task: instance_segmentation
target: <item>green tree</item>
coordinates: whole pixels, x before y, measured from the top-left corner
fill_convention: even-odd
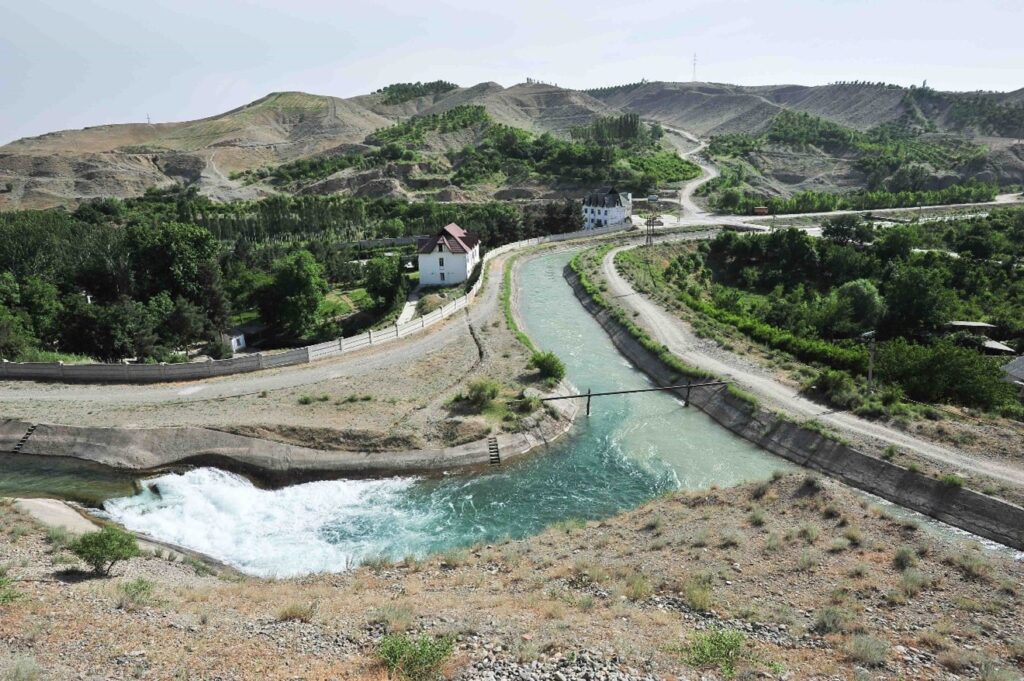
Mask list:
[[[51,343],[56,340],[59,330],[59,321],[63,308],[57,287],[41,278],[32,276],[26,279],[20,287],[21,301],[22,308],[27,312],[32,322],[32,326],[35,336],[46,343]]]
[[[956,304],[953,292],[949,289],[945,280],[945,271],[909,265],[897,267],[884,286],[885,298],[888,310],[883,323],[888,336],[907,336],[932,332],[948,322]]]
[[[367,293],[373,298],[379,307],[388,306],[404,293],[404,279],[401,271],[399,258],[391,257],[374,257],[366,265],[365,277]]]
[[[885,304],[875,284],[867,279],[859,279],[846,283],[835,289],[828,299],[823,327],[823,335],[830,337],[851,337],[874,329],[882,319],[885,311]]]
[[[128,237],[132,269],[138,289],[136,297],[144,299],[166,290],[172,297],[183,296],[196,303],[202,300],[204,290],[201,273],[205,265],[214,264],[218,249],[217,241],[209,231],[199,226],[177,222],[139,224],[129,228]]]
[[[328,287],[320,266],[309,251],[300,250],[275,262],[270,283],[262,289],[259,295],[259,306],[264,321],[277,330],[297,338],[306,337],[314,331],[320,319],[320,312]]]
[[[135,536],[121,529],[111,526],[107,526],[98,531],[84,534],[70,544],[69,548],[78,557],[92,567],[95,573],[99,575],[106,575],[117,562],[141,555],[140,550]]]
[[[903,260],[908,259],[915,244],[915,237],[908,227],[898,226],[884,230],[880,238],[876,240],[874,247],[875,252],[882,261]]]
[[[873,229],[870,223],[865,222],[859,214],[845,214],[826,220],[823,225],[822,237],[843,245],[853,242],[860,243],[869,243],[873,238]]]
[[[26,316],[15,312],[0,303],[0,359],[5,359],[11,361],[17,360],[21,354],[35,346],[36,340],[29,331]]]

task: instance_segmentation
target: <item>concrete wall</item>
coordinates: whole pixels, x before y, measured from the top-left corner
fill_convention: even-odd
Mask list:
[[[21,449],[20,454],[44,457],[51,456],[83,460],[116,469],[148,474],[180,467],[208,465],[245,474],[272,485],[283,485],[324,478],[434,473],[460,468],[490,466],[489,438],[457,446],[432,449],[383,452],[320,450],[198,427],[122,428],[83,427],[38,424]],[[526,432],[495,436],[502,462],[506,462],[552,442],[570,429],[579,408],[573,400],[556,406],[561,419],[542,424]],[[0,452],[12,452],[29,430],[31,424],[18,420],[0,421]],[[0,470],[5,455],[0,453]]]
[[[347,338],[341,338],[315,345],[277,353],[258,353],[225,360],[167,365],[160,364],[150,365],[100,364],[66,365],[62,363],[21,363],[0,361],[0,380],[29,380],[58,382],[109,383],[151,383],[196,380],[217,376],[235,374],[307,363],[403,338],[433,326],[470,304],[479,291],[483,281],[482,276],[469,293],[429,315],[414,319],[404,324]],[[622,224],[598,229],[567,233],[516,242],[488,251],[483,258],[484,262],[501,254],[539,244],[603,235],[628,229],[630,225]]]
[[[725,428],[775,454],[800,465],[820,471],[845,483],[970,532],[1020,550],[1024,550],[1024,508],[965,488],[947,485],[927,476],[871,456],[751,405],[729,393],[723,385],[692,389],[690,401]],[[606,331],[622,354],[661,386],[688,382],[640,344],[608,311],[594,302],[583,288],[575,274],[567,267],[566,276],[583,305]],[[675,391],[683,398],[685,391]]]

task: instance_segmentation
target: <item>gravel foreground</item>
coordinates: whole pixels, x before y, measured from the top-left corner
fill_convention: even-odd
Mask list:
[[[346,572],[267,581],[161,555],[148,555],[117,565],[109,578],[92,578],[63,546],[62,538],[36,525],[7,502],[0,503],[0,559],[16,597],[0,601],[0,679],[386,679],[376,648],[386,633],[453,637],[456,650],[443,669],[448,679],[968,679],[1016,681],[1024,672],[1023,561],[895,514],[836,483],[797,474],[735,488],[671,494],[604,521],[559,523],[538,536],[392,563],[379,562]],[[702,642],[724,634],[735,642],[728,657],[697,655]]]

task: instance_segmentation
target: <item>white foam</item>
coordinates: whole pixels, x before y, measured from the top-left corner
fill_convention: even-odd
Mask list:
[[[423,538],[432,536],[431,527],[438,520],[428,507],[404,503],[406,490],[417,482],[410,477],[363,481],[344,480],[315,482],[274,490],[261,490],[242,477],[216,469],[200,468],[181,474],[169,474],[147,481],[143,492],[134,496],[111,500],[104,505],[108,515],[128,528],[217,558],[251,575],[285,577],[321,572],[341,572],[376,554],[397,557],[410,553],[422,553]]]

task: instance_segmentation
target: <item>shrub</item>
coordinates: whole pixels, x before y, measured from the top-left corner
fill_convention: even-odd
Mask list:
[[[230,344],[221,340],[210,342],[204,349],[204,353],[212,359],[217,360],[229,359],[233,357],[233,351]]]
[[[537,369],[543,378],[555,381],[559,381],[564,378],[566,371],[565,365],[559,357],[551,352],[535,352],[531,357],[530,362],[530,366]]]
[[[847,527],[843,534],[844,538],[848,540],[851,546],[860,546],[863,542],[863,535],[860,529],[856,527]]]
[[[908,568],[903,573],[901,579],[901,588],[904,594],[909,597],[915,596],[931,582],[925,574],[914,568]]]
[[[0,568],[0,605],[10,604],[22,598],[22,594],[13,588],[13,580],[6,576],[6,568]]]
[[[816,612],[812,629],[819,634],[839,633],[847,630],[853,618],[849,611],[833,606],[826,606]]]
[[[281,622],[294,621],[300,621],[306,623],[312,621],[317,609],[316,602],[301,603],[299,602],[293,602],[284,606],[277,611],[276,616],[277,621]]]
[[[701,612],[707,612],[712,609],[714,602],[711,586],[711,579],[709,575],[699,575],[688,580],[684,585],[682,595],[683,599],[687,606],[693,610]]]
[[[70,544],[69,548],[77,556],[91,567],[97,575],[106,575],[117,562],[139,556],[140,552],[135,536],[121,529],[111,526],[107,526],[97,532],[92,532],[84,534]]]
[[[850,548],[850,543],[848,539],[840,537],[833,539],[828,550],[831,553],[840,553]]]
[[[847,652],[851,659],[864,666],[875,667],[883,665],[888,655],[889,645],[887,641],[868,635],[856,635],[850,641],[847,647]]]
[[[72,542],[73,538],[66,528],[58,526],[53,526],[47,529],[47,541],[57,550],[65,548]]]
[[[148,605],[152,600],[154,586],[153,582],[140,577],[134,580],[123,583],[119,585],[118,589],[120,593],[117,603],[118,609],[131,610]]]
[[[947,487],[955,488],[959,488],[963,486],[964,482],[963,478],[955,474],[945,474],[940,478],[940,482]]]
[[[900,570],[904,570],[916,564],[917,557],[914,549],[909,546],[900,546],[897,550],[894,556],[893,562],[896,568]]]
[[[742,659],[746,638],[741,632],[729,629],[721,628],[695,634],[686,651],[685,658],[687,664],[696,667],[717,667],[727,679],[735,676],[737,663]]]
[[[799,527],[799,536],[809,544],[813,544],[818,538],[820,534],[820,527],[813,523],[805,522]]]
[[[751,525],[755,527],[762,527],[765,522],[765,514],[763,510],[759,508],[755,508],[749,513],[748,519]]]
[[[499,392],[499,387],[497,383],[493,381],[485,379],[479,379],[469,384],[465,398],[466,402],[474,408],[480,411],[484,410],[497,396]]]
[[[454,651],[454,640],[447,636],[435,638],[424,634],[415,638],[402,634],[389,634],[382,639],[377,648],[377,655],[390,672],[400,678],[409,681],[425,681],[439,677],[442,665]]]
[[[412,624],[415,616],[413,611],[409,606],[402,604],[385,604],[373,612],[370,617],[370,624],[383,624],[387,632],[392,633],[400,632],[408,630]]]
[[[991,566],[986,557],[976,551],[955,554],[947,558],[945,562],[959,569],[963,574],[965,578],[981,581],[987,580],[990,576],[991,572]]]
[[[36,681],[43,678],[43,671],[33,657],[19,656],[12,659],[10,663],[3,666],[0,670],[4,681]]]
[[[804,549],[799,557],[797,565],[797,569],[802,572],[806,572],[811,570],[818,564],[818,556],[813,552],[807,549]]]
[[[636,601],[640,601],[650,596],[652,592],[652,588],[648,579],[643,574],[632,574],[626,579],[625,586],[625,595],[631,600]]]

